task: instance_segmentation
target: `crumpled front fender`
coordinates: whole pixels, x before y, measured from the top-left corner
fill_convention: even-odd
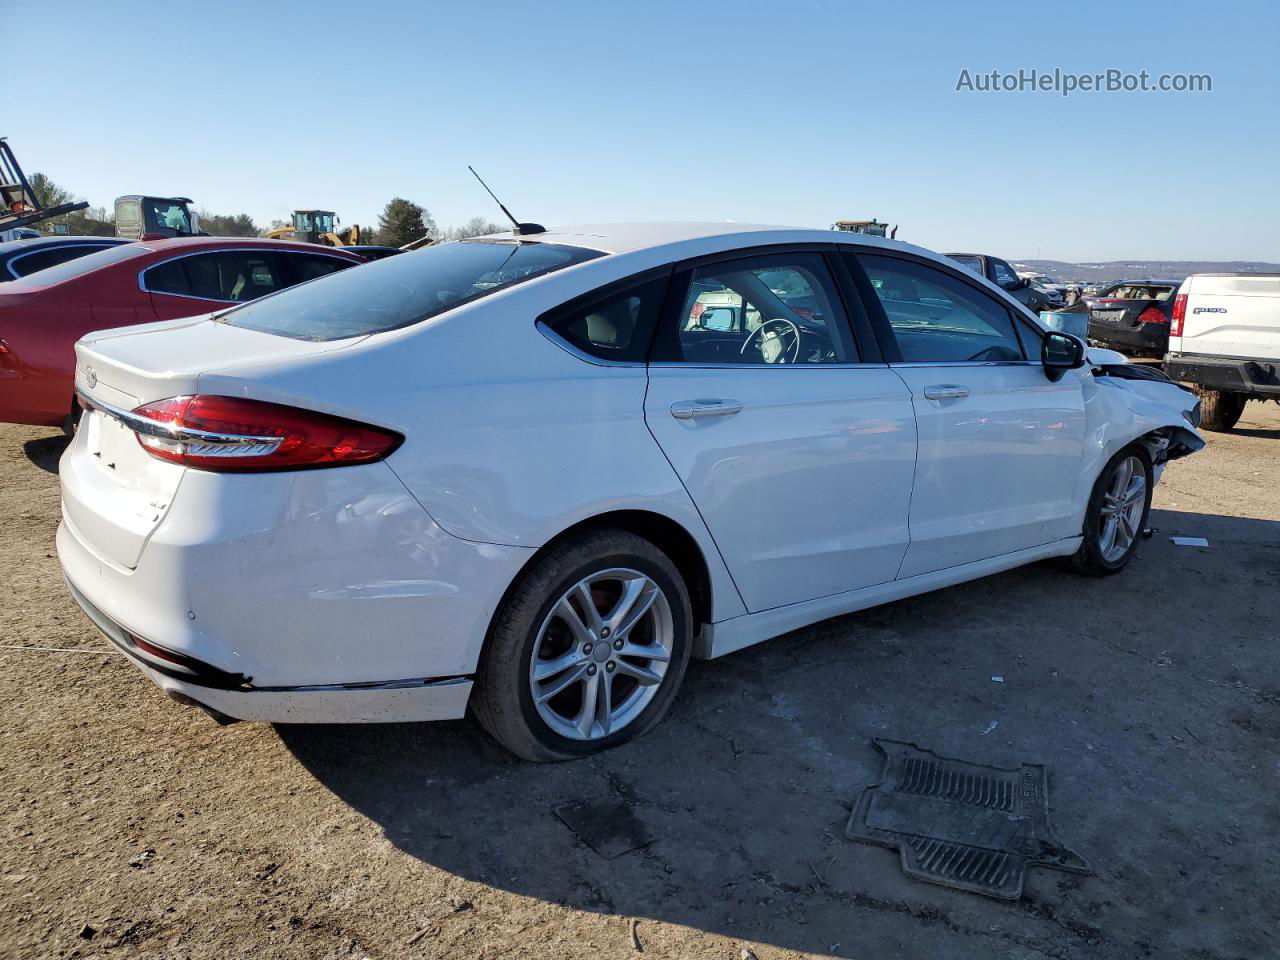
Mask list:
[[[1108,460],[1133,441],[1141,439],[1147,447],[1158,474],[1164,462],[1198,451],[1205,443],[1196,429],[1199,419],[1199,400],[1193,393],[1168,380],[1137,378],[1106,372],[1106,364],[1095,371],[1087,368],[1081,372],[1086,414],[1085,468],[1080,475],[1074,499],[1081,510],[1087,504],[1094,482]]]

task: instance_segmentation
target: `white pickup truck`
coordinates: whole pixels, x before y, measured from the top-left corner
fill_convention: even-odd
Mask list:
[[[1193,385],[1201,396],[1202,428],[1217,431],[1230,430],[1238,421],[1248,400],[1280,400],[1280,274],[1227,273],[1191,275],[1183,282],[1175,297],[1164,369],[1171,379]]]

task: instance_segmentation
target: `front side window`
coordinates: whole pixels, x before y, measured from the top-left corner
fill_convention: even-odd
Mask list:
[[[549,322],[551,329],[575,347],[597,358],[619,362],[644,363],[669,281],[665,274],[608,294],[585,305],[575,307]]]
[[[674,342],[675,356],[662,359],[711,364],[825,364],[855,361],[847,321],[833,281],[820,253],[791,253],[720,262],[695,268],[676,318],[678,329]]]
[[[161,200],[147,201],[148,220],[153,230],[160,232],[170,231],[175,235],[187,236],[193,234],[193,228],[186,209],[183,205]]]
[[[992,260],[993,274],[996,283],[1003,288],[1008,289],[1013,289],[1018,287],[1020,282],[1016,274],[1010,266],[1002,261],[998,260]]]
[[[281,294],[221,316],[223,322],[257,331],[309,341],[326,341],[373,334],[414,324],[513,285],[604,255],[598,251],[551,243],[484,240],[444,243],[366,264],[355,270],[343,270],[320,284],[303,284]]]
[[[1025,359],[1009,310],[995,298],[936,268],[910,260],[876,255],[859,255],[858,259],[876,292],[906,362],[972,362],[1017,361]]]

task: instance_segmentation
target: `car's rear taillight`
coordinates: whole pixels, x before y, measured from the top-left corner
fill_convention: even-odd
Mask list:
[[[1187,295],[1180,293],[1176,295],[1172,312],[1170,331],[1170,337],[1182,337],[1183,331],[1187,300]]]
[[[154,457],[189,467],[218,472],[291,470],[365,463],[383,459],[397,448],[404,438],[395,433],[334,416],[268,402],[233,397],[200,395],[175,397],[146,404],[132,411],[134,419],[130,424],[143,448]]]
[[[1137,321],[1138,325],[1157,324],[1166,322],[1166,317],[1159,308],[1153,306],[1145,308],[1138,317]]]

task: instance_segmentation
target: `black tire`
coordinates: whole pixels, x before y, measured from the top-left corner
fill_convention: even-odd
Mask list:
[[[669,707],[684,676],[692,646],[692,613],[688,590],[676,566],[665,553],[644,538],[619,530],[600,530],[567,538],[524,572],[505,597],[492,622],[470,702],[473,715],[496,740],[519,757],[536,762],[562,761],[592,755],[632,740],[655,726]],[[651,579],[665,594],[673,628],[671,657],[657,691],[643,711],[621,729],[595,739],[576,740],[556,732],[538,714],[530,684],[530,668],[540,628],[562,596],[576,584],[593,573],[620,567],[636,570]]]
[[[70,410],[62,425],[63,433],[69,437],[74,437],[78,429],[79,422],[82,414],[82,410],[77,400],[73,399]]]
[[[1196,388],[1201,402],[1201,427],[1210,431],[1223,432],[1231,430],[1237,423],[1243,412],[1247,398],[1242,394],[1222,391],[1206,388]]]
[[[1151,459],[1145,447],[1136,443],[1125,447],[1107,462],[1094,486],[1086,512],[1081,546],[1069,560],[1077,573],[1100,577],[1117,573],[1127,565],[1135,552],[1148,522],[1153,488]],[[1102,510],[1106,493],[1115,476],[1118,466],[1130,456],[1136,456],[1143,468],[1146,485],[1144,503],[1138,532],[1123,555],[1109,561],[1103,554],[1101,543]]]

